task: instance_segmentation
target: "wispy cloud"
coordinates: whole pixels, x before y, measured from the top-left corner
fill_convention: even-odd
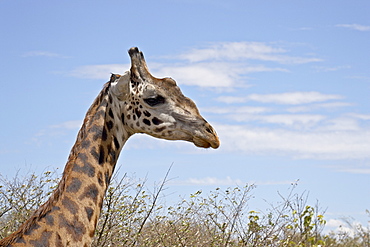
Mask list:
[[[345,97],[337,94],[327,94],[315,91],[297,91],[270,94],[229,95],[217,97],[217,101],[228,105],[203,108],[202,112],[219,115],[219,124],[214,124],[222,142],[220,149],[229,153],[235,152],[247,154],[268,155],[282,155],[295,158],[330,159],[370,159],[370,143],[369,114],[336,113],[337,108],[352,106],[349,102],[342,102]],[[255,42],[231,42],[214,44],[201,48],[193,49],[176,57],[177,61],[169,63],[165,61],[148,64],[154,76],[161,77],[171,76],[181,85],[195,85],[203,87],[215,87],[225,89],[246,86],[245,76],[251,73],[266,72],[288,72],[288,65],[281,64],[296,64],[321,61],[314,57],[291,56],[289,51],[275,45]],[[131,66],[127,64],[100,65],[82,66],[69,73],[72,76],[97,79],[107,79],[110,73],[122,73]],[[192,179],[186,182],[190,184],[231,184],[239,181],[229,178],[222,179],[212,178],[205,178],[201,180]],[[143,143],[150,148],[158,148],[158,145],[170,145],[166,142],[153,141],[149,140],[143,142],[141,137],[131,142],[131,148],[142,147]],[[322,71],[332,71],[351,68],[348,66],[316,67]],[[54,127],[67,128],[78,123],[63,123]],[[249,60],[255,60],[263,64],[251,65]],[[185,147],[179,142],[170,144],[177,147]],[[247,102],[252,102],[253,106],[241,105]],[[330,114],[324,114],[322,110],[331,110]],[[270,67],[274,62],[279,64],[274,67]],[[320,113],[313,112],[318,109]],[[186,148],[181,150],[190,151]]]
[[[277,185],[290,184],[293,182],[291,181],[244,181],[240,179],[234,178],[230,178],[232,177],[228,176],[224,178],[211,177],[197,178],[189,178],[185,180],[174,180],[170,182],[172,185],[191,186],[243,186],[247,184],[252,185]]]
[[[365,167],[367,168],[363,167],[365,168],[347,168],[339,169],[338,171],[347,173],[360,174],[370,174],[370,167]]]
[[[317,92],[287,92],[289,93],[273,94],[252,94],[247,97],[249,101],[250,100],[265,103],[283,104],[294,105],[311,103],[316,102],[321,102],[329,100],[338,99],[342,99],[343,97],[339,95],[332,95],[324,94]]]
[[[350,29],[358,31],[370,31],[370,26],[368,26],[357,24],[339,24],[335,26],[340,27],[341,27]]]
[[[230,65],[211,63],[206,64],[202,64],[202,66],[196,65],[189,65],[169,66],[163,65],[154,70],[153,75],[154,73],[160,77],[164,77],[169,76],[175,79],[179,84],[196,86],[207,87],[228,87],[232,86],[239,77],[241,73],[240,68],[230,68]]]
[[[296,106],[286,109],[287,111],[292,113],[307,112],[323,109],[328,110],[332,110],[338,108],[353,106],[353,104],[346,102],[329,102],[327,103],[317,103],[313,104]]]
[[[335,232],[339,236],[341,235],[353,237],[357,234],[360,228],[365,227],[358,221],[356,221],[350,218],[343,218],[341,219],[330,219],[326,222],[325,227],[324,233]]]
[[[236,86],[236,82],[241,80],[242,75],[261,72],[271,72],[275,71],[282,72],[287,72],[287,70],[282,68],[271,68],[260,65],[256,66],[244,66],[237,64],[210,62],[211,63],[191,64],[176,64],[178,65],[159,63],[149,63],[148,66],[152,74],[158,78],[167,77],[171,77],[176,80],[179,84],[204,87],[215,87],[224,88]],[[116,73],[121,74],[130,68],[130,64],[108,64],[104,65],[91,65],[81,66],[68,73],[69,76],[81,78],[98,79],[105,80],[109,77],[110,73]],[[243,86],[240,82],[238,86]]]
[[[221,96],[216,99],[217,101],[229,104],[238,103],[244,103],[248,100],[247,99],[246,97],[230,96]]]
[[[59,58],[68,58],[68,56],[65,56],[60,54],[47,51],[29,51],[31,52],[27,52],[22,55],[24,57],[42,57]]]
[[[293,158],[331,159],[366,159],[370,158],[370,154],[368,150],[370,150],[370,129],[345,130],[337,131],[338,130],[328,131],[312,130],[308,131],[294,130],[286,128],[266,128],[240,125],[215,125],[222,140],[221,149],[228,152],[238,152],[248,154],[269,155],[278,155],[289,156]]]
[[[204,87],[214,87],[227,88],[237,86],[243,86],[242,80],[242,76],[250,73],[267,72],[286,72],[289,70],[277,67],[266,67],[262,65],[254,66],[236,63],[212,62],[201,62],[203,63],[189,64],[179,64],[175,66],[167,64],[157,64],[153,69],[153,75],[160,77],[172,77],[181,84]]]
[[[186,180],[180,181],[174,181],[175,184],[188,185],[200,185],[204,186],[205,185],[224,186],[228,186],[243,185],[246,183],[239,179],[233,179],[229,176],[225,178],[208,177],[202,178],[190,178]]]
[[[239,107],[232,106],[230,107],[221,107],[201,108],[202,112],[216,114],[222,114],[223,118],[227,118],[229,121],[244,122],[246,123],[257,122],[265,124],[271,124],[284,125],[292,127],[295,126],[304,129],[308,127],[316,125],[327,118],[326,116],[318,114],[280,114],[274,113],[272,108],[260,107],[241,106]]]
[[[221,42],[219,43],[215,43],[203,48],[196,48],[189,51],[180,55],[179,58],[193,62],[197,62],[209,60],[253,60],[268,61],[280,63],[285,64],[300,64],[304,63],[319,62],[323,60],[315,57],[301,57],[286,55],[288,51],[280,47],[270,45],[265,43],[259,42]]]
[[[351,106],[352,104],[345,102],[329,102],[333,100],[343,99],[343,96],[334,94],[325,94],[317,92],[291,92],[276,94],[254,94],[243,97],[221,96],[216,100],[227,103],[240,103],[251,101],[264,104],[271,103],[268,107],[255,106],[251,107],[241,106],[236,106],[212,108],[206,108],[205,111],[214,114],[222,114],[221,119],[227,119],[230,124],[215,125],[222,141],[221,149],[227,152],[236,152],[248,154],[267,155],[281,155],[296,158],[331,159],[370,159],[370,143],[369,114],[340,113],[340,115],[336,115],[333,109]],[[317,114],[302,114],[298,112],[319,110],[331,108],[331,115]],[[292,114],[281,114],[282,108],[286,105],[292,105],[296,106],[282,109]],[[363,170],[359,171],[351,169],[352,172],[368,172]]]
[[[130,64],[107,64],[103,65],[89,65],[77,67],[77,68],[67,73],[67,75],[79,78],[98,79],[104,80],[108,80],[110,76],[111,73],[123,74],[124,72],[130,68]]]
[[[336,101],[345,98],[341,95],[331,94],[325,94],[318,92],[295,92],[291,93],[269,94],[261,94],[247,95],[243,97],[224,96],[217,98],[218,101],[236,105],[207,108],[201,110],[209,114],[218,114],[215,119],[222,119],[223,124],[219,124],[215,126],[222,141],[220,149],[226,152],[233,152],[257,155],[280,155],[295,158],[330,159],[370,159],[370,141],[369,114],[347,113],[337,109],[345,107],[350,110],[351,103]],[[252,106],[239,105],[248,101],[255,101]],[[366,172],[369,170],[355,170],[350,172]],[[300,112],[313,112],[309,114],[304,114]],[[270,103],[267,108],[264,103]],[[320,110],[320,114],[314,113]],[[324,110],[329,111],[327,115]]]
[[[316,57],[293,56],[289,54],[290,52],[280,47],[260,42],[222,42],[209,45],[205,47],[192,49],[179,55],[170,55],[166,57],[160,62],[152,62],[148,61],[148,66],[155,77],[172,77],[181,85],[187,85],[214,88],[220,88],[224,90],[231,89],[237,87],[247,87],[246,75],[254,73],[269,72],[289,72],[287,65],[308,63],[321,61],[321,59]],[[129,68],[129,65],[111,64],[101,65],[89,65],[79,67],[67,74],[70,76],[97,79],[106,79],[111,72],[116,73],[123,73],[124,68]],[[167,62],[169,58],[172,62]]]
[[[82,124],[82,120],[75,120],[71,121],[67,121],[59,124],[53,125],[50,126],[51,129],[76,129],[80,128]]]
[[[273,124],[282,125],[304,129],[310,126],[313,126],[327,118],[323,115],[311,114],[283,114],[261,115],[246,115],[236,114],[232,114],[228,117],[239,122],[250,122],[255,121],[260,122],[266,124]]]
[[[332,72],[345,69],[349,69],[352,67],[348,65],[344,65],[343,66],[329,67],[321,66],[317,66],[313,67],[315,68],[317,72]]]
[[[228,114],[232,113],[239,114],[257,114],[269,112],[271,111],[271,109],[264,107],[263,107],[241,106],[239,107],[215,107],[201,108],[202,112],[212,113],[217,114]]]
[[[299,27],[301,28],[297,28],[296,30],[301,31],[310,31],[315,29],[311,27]]]
[[[316,128],[319,129],[317,130],[329,132],[336,131],[359,131],[361,128],[358,120],[354,118],[344,116],[340,116],[332,119],[329,119]]]
[[[288,93],[272,94],[251,94],[244,97],[237,97],[229,96],[227,97],[223,96],[216,99],[221,102],[228,103],[241,103],[249,101],[254,101],[264,103],[284,104],[291,105],[307,104],[308,103],[322,102],[330,100],[342,99],[344,97],[340,95],[323,94],[318,92],[286,92]]]
[[[370,120],[370,114],[363,114],[351,113],[350,116],[351,116],[358,119],[365,120]]]
[[[44,144],[49,142],[48,138],[53,139],[59,138],[63,136],[65,136],[68,132],[72,131],[77,130],[81,127],[82,123],[82,120],[71,120],[73,121],[69,121],[63,122],[59,124],[51,125],[46,128],[40,130],[31,138],[31,142],[30,143],[38,145]]]
[[[217,122],[211,121],[217,131],[221,140],[220,152],[242,154],[246,155],[277,156],[283,156],[298,159],[339,160],[350,159],[355,160],[370,159],[370,139],[369,116],[366,114],[342,114],[341,116],[316,114],[276,114],[274,108],[254,107],[241,106],[240,108],[233,106],[231,107],[222,107],[202,108],[201,110],[208,115],[216,114],[220,116],[213,116],[214,119],[221,119]],[[143,148],[143,142],[146,148],[159,148],[157,147],[175,148],[184,152],[200,152],[203,154],[209,154],[209,150],[205,150],[193,149],[191,145],[181,142],[171,143],[147,138],[144,142],[144,136],[139,136],[130,144],[130,148]],[[361,170],[353,170],[358,168],[347,168],[346,172],[364,173],[368,171],[361,168]]]

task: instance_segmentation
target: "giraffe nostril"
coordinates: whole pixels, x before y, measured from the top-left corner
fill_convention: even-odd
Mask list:
[[[208,133],[212,134],[213,133],[211,129],[207,127],[206,130]]]

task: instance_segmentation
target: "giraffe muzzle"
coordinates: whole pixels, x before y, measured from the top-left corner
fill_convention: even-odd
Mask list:
[[[220,141],[217,134],[213,128],[209,123],[206,123],[204,126],[204,130],[201,132],[203,132],[201,136],[194,136],[193,138],[193,142],[197,147],[208,148],[213,147],[211,148],[217,149],[220,145]]]
[[[195,146],[203,148],[208,148],[213,147],[211,148],[217,149],[219,147],[220,143],[218,139],[218,138],[211,142],[207,140],[199,138],[200,137],[194,137],[193,140],[193,144],[194,142]]]

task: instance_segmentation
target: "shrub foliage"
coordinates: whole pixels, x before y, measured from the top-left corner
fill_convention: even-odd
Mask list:
[[[359,246],[370,246],[370,229],[360,225],[352,226],[348,221],[348,227],[352,229],[351,234],[344,231],[334,232],[323,234],[325,223],[324,214],[318,205],[313,206],[307,205],[308,193],[297,194],[294,189],[296,185],[292,186],[290,193],[286,196],[280,195],[281,202],[270,205],[269,209],[264,212],[250,209],[248,203],[252,198],[253,185],[223,189],[217,188],[207,194],[199,190],[171,205],[167,205],[162,194],[167,178],[151,192],[145,185],[145,180],[138,180],[124,176],[121,180],[114,179],[107,191],[103,207],[92,246],[208,246]],[[56,173],[48,171],[40,175],[32,174],[25,177],[17,176],[11,180],[0,176],[0,239],[16,230],[20,224],[26,220],[36,208],[45,202],[57,184]]]

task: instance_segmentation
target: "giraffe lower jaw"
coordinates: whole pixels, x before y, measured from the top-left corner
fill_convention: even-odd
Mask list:
[[[219,147],[219,143],[218,141],[210,142],[206,140],[202,139],[198,137],[194,137],[192,141],[193,142],[195,146],[203,148],[209,148],[211,147],[215,149]]]

